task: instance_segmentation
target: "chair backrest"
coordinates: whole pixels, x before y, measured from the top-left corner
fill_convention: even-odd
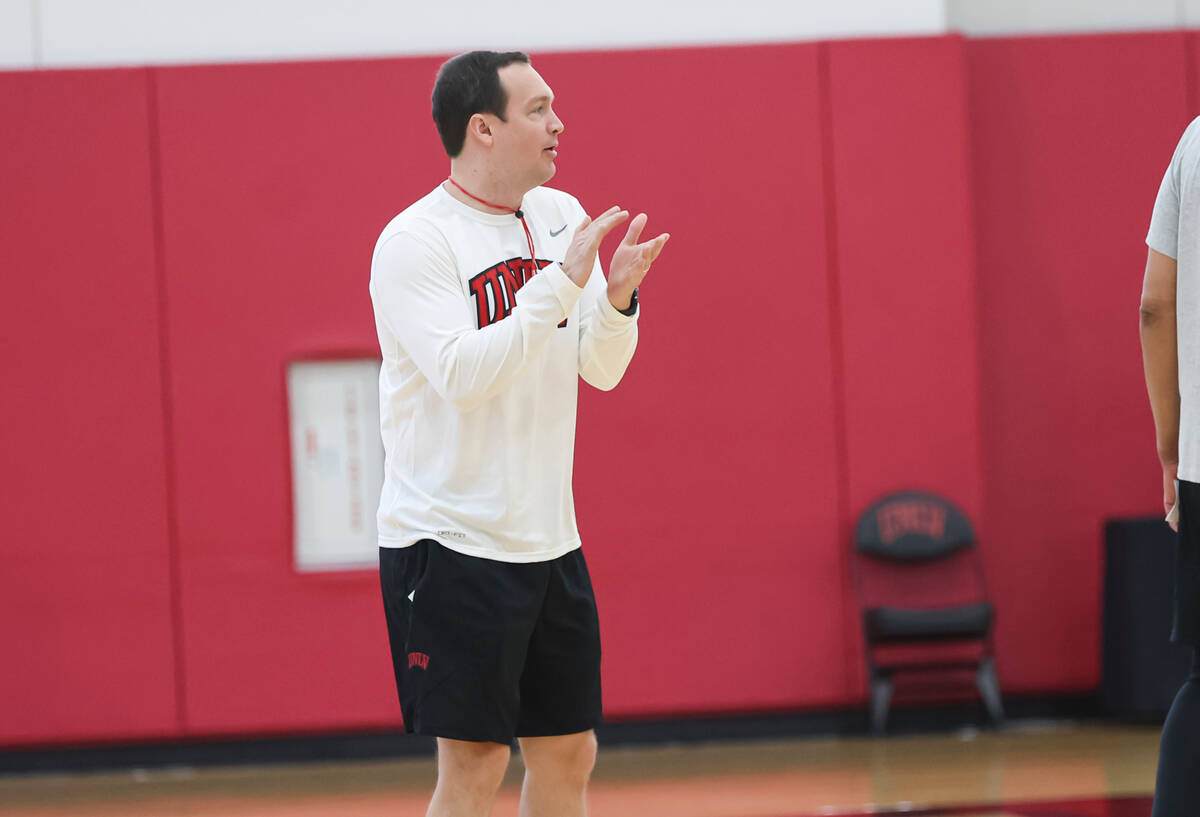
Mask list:
[[[946,499],[926,492],[904,491],[885,496],[870,506],[859,518],[855,534],[852,576],[856,597],[862,610],[883,606],[912,608],[942,607],[986,601],[987,592],[973,528],[962,512]]]
[[[960,510],[946,499],[930,493],[917,491],[904,491],[885,496],[867,509],[859,518],[855,535],[855,547],[858,552],[871,557],[902,561],[920,561],[943,558],[961,548],[974,548],[975,536],[972,526]]]

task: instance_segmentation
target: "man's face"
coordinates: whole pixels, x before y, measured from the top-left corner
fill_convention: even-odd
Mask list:
[[[558,136],[565,127],[552,110],[553,93],[541,76],[529,65],[524,63],[512,63],[498,70],[500,81],[507,94],[506,121],[492,120],[494,140],[491,157],[495,170],[529,190],[551,179],[556,171],[554,160],[557,154]]]

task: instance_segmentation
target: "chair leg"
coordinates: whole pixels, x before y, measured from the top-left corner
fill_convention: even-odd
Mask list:
[[[981,661],[977,671],[977,685],[993,724],[998,727],[1003,723],[1005,717],[995,667],[995,659],[988,656]]]
[[[884,734],[885,730],[889,705],[893,689],[893,683],[891,677],[881,674],[873,674],[871,681],[871,721],[873,733],[878,736]]]

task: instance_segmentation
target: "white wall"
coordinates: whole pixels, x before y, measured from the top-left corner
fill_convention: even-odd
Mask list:
[[[1160,30],[1200,25],[1200,0],[1069,0],[946,0],[948,28],[973,36],[985,36],[1015,34],[1038,34],[1156,29]]]
[[[784,41],[876,36],[906,36],[960,31],[970,36],[1200,27],[1200,0],[953,0],[725,0],[609,0],[608,4],[548,2],[544,0],[203,0],[0,0],[0,69],[273,60],[452,53],[478,47],[519,48],[533,52],[666,45]]]
[[[843,0],[739,0],[721,3],[690,0],[611,0],[605,3],[568,3],[537,0],[307,0],[0,0],[10,17],[36,3],[38,38],[28,20],[15,21],[4,36],[25,37],[10,47],[9,63],[29,67],[120,65],[452,53],[477,47],[520,48],[533,52],[638,46],[800,40],[840,37],[938,34],[946,32],[944,0]]]
[[[35,64],[33,11],[36,0],[0,0],[0,69],[30,67]]]

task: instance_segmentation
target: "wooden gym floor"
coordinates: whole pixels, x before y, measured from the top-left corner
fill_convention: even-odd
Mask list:
[[[960,817],[1149,817],[1159,728],[1026,723],[1003,730],[885,738],[830,738],[602,749],[588,797],[591,817],[808,817],[812,815],[956,815]],[[36,774],[0,777],[0,817],[176,817],[422,817],[436,775],[433,759],[416,759],[211,768],[179,768],[65,775]],[[516,816],[521,772],[520,759],[515,756],[493,817]]]

